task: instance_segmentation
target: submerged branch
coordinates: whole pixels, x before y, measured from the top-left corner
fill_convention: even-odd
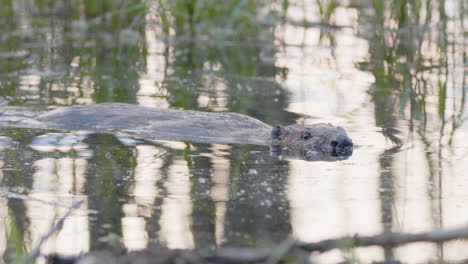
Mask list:
[[[334,249],[341,248],[357,247],[376,246],[393,246],[391,247],[399,246],[410,243],[421,242],[430,242],[434,243],[439,242],[443,242],[451,240],[468,238],[468,226],[450,229],[438,229],[428,232],[414,233],[416,234],[395,232],[387,232],[372,236],[353,236],[336,239],[331,239],[313,243],[298,243],[297,246],[305,250],[312,252],[323,252]]]
[[[84,201],[80,200],[82,201],[77,201],[72,204],[65,213],[55,224],[51,226],[50,230],[43,236],[41,238],[35,248],[31,251],[29,255],[30,259],[34,260],[39,256],[42,245],[54,234],[62,229],[65,219],[70,216],[72,212],[80,207],[84,202]]]
[[[19,193],[3,190],[3,188],[0,188],[0,197],[5,197],[11,199],[16,199],[20,200],[37,202],[55,207],[64,208],[68,209],[70,207],[59,203],[48,201],[40,199],[27,195]],[[90,214],[97,214],[97,210],[86,209],[82,209],[85,211]]]
[[[273,264],[282,263],[286,260],[298,263],[315,263],[310,260],[310,254],[314,252],[322,253],[334,249],[341,249],[348,250],[356,247],[373,246],[389,246],[393,247],[415,242],[442,242],[457,239],[468,238],[468,226],[460,228],[432,230],[434,231],[413,234],[393,232],[387,232],[372,236],[352,236],[334,239],[330,239],[312,243],[306,243],[291,239],[286,239],[281,243],[273,247],[267,248],[245,248],[225,247],[217,249],[214,251],[209,250],[207,251],[194,249],[190,250],[175,250],[160,246],[143,250],[124,253],[122,252],[103,251],[90,252],[81,256],[77,256],[74,263],[103,263],[111,259],[116,263],[158,263],[162,264],[171,263],[252,263]],[[59,256],[55,256],[55,263],[70,263],[70,259],[61,260]],[[160,261],[153,261],[158,258]]]
[[[293,254],[295,249],[300,249],[310,253],[315,252],[324,252],[335,249],[349,249],[357,247],[376,246],[390,246],[394,247],[416,242],[443,242],[451,240],[468,238],[468,226],[451,229],[440,229],[427,232],[417,233],[413,234],[409,233],[387,232],[372,236],[352,236],[325,240],[309,243],[291,240],[289,239],[275,247],[271,248],[256,249],[236,248],[221,248],[216,252],[216,256],[224,261],[237,263],[250,262],[262,262],[275,263],[287,254]]]

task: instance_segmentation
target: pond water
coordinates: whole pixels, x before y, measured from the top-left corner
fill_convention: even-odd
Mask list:
[[[465,99],[466,94],[468,5],[464,0],[432,1],[352,1],[321,0],[313,1],[163,1],[8,1],[0,1],[0,110],[13,109],[43,110],[78,104],[122,102],[150,107],[207,111],[229,111],[248,115],[269,124],[282,124],[328,122],[344,127],[357,146],[350,159],[333,162],[280,159],[270,155],[269,147],[134,139],[117,135],[86,132],[15,128],[0,128],[0,253],[6,263],[25,250],[30,250],[73,201],[84,200],[86,204],[65,221],[64,228],[44,245],[42,253],[74,254],[113,247],[120,241],[124,247],[133,250],[145,248],[152,243],[162,243],[172,248],[202,248],[235,245],[267,246],[290,237],[312,242],[352,234],[371,235],[386,231],[418,232],[440,227],[457,227],[468,223],[468,132]],[[345,260],[378,261],[402,260],[409,263],[455,261],[468,259],[466,240],[434,244],[419,243],[397,248],[367,248],[348,252],[337,250],[315,257],[319,262],[332,263]]]

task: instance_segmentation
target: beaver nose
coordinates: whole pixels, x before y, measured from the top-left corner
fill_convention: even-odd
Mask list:
[[[331,142],[335,152],[339,155],[351,155],[353,151],[353,144],[352,140],[348,137],[343,135],[339,135],[335,140]]]

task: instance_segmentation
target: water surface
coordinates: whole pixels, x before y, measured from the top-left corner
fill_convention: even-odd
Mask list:
[[[228,1],[220,5],[209,1],[168,1],[142,2],[134,0],[117,3],[113,1],[83,2],[4,1],[0,14],[0,107],[45,110],[69,105],[108,102],[125,102],[150,107],[210,111],[231,111],[251,116],[271,125],[280,124],[328,122],[343,126],[358,147],[350,159],[334,162],[312,162],[271,157],[268,147],[146,140],[86,132],[11,128],[0,128],[0,179],[2,192],[12,192],[67,206],[76,200],[85,200],[84,208],[65,221],[65,228],[46,244],[42,253],[78,254],[92,250],[111,248],[120,242],[128,249],[142,249],[153,243],[163,243],[172,248],[199,248],[239,245],[265,246],[291,236],[301,240],[312,241],[354,234],[369,235],[387,231],[417,232],[439,227],[458,227],[468,221],[467,132],[465,107],[466,81],[466,2],[459,1]],[[1,196],[0,251],[6,263],[24,248],[31,249],[54,221],[64,214],[64,207]],[[412,263],[428,261],[459,261],[467,258],[466,240],[434,244],[420,243],[404,247],[359,249],[354,252],[333,251],[318,257],[319,261],[329,263],[356,258],[365,262],[400,260]]]

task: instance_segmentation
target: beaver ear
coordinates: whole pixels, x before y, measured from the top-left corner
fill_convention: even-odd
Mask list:
[[[281,139],[281,138],[284,134],[284,129],[286,129],[282,126],[278,125],[279,126],[274,127],[271,132],[271,138],[274,139]]]
[[[306,131],[306,133],[305,131],[302,135],[302,139],[304,140],[307,140],[311,138],[312,138],[312,134],[311,133]]]

